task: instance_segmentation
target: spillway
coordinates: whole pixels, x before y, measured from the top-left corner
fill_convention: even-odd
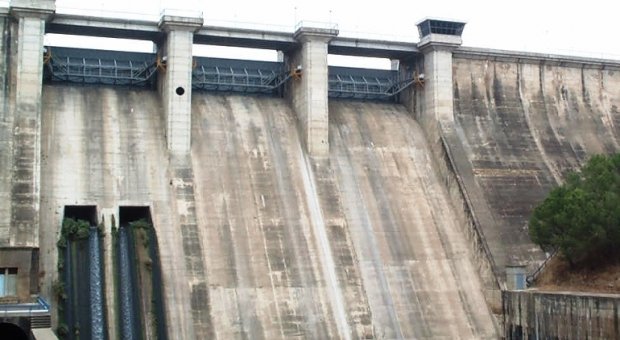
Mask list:
[[[192,159],[194,163],[197,212],[208,280],[213,328],[218,339],[250,334],[262,338],[302,336],[313,338],[335,337],[338,333],[338,308],[331,299],[331,293],[342,295],[352,337],[402,338],[423,337],[459,337],[493,338],[495,330],[466,244],[446,193],[435,174],[434,165],[421,129],[403,107],[397,105],[347,102],[330,103],[330,160],[306,167],[292,113],[285,100],[239,96],[195,95]],[[317,199],[339,285],[330,284],[330,273],[323,270],[322,236],[312,225],[316,219],[313,200]],[[313,182],[313,198],[307,195],[309,177]]]
[[[194,93],[193,100],[191,157],[184,159],[166,158],[163,130],[164,121],[156,94],[146,90],[61,86],[44,86],[43,136],[44,170],[48,175],[42,180],[42,218],[54,219],[55,203],[68,197],[105,202],[149,202],[154,226],[158,236],[168,333],[173,338],[372,338],[495,338],[495,329],[459,220],[438,175],[422,129],[402,105],[338,101],[330,103],[330,159],[316,162],[306,159],[291,104],[279,98]],[[42,248],[49,247],[56,241],[42,237]]]

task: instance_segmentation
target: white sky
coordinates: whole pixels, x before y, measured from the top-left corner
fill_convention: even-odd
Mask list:
[[[298,21],[332,22],[338,25],[342,36],[352,36],[410,41],[418,41],[416,22],[425,17],[450,18],[467,21],[463,36],[464,46],[586,56],[603,58],[620,59],[620,42],[614,38],[619,29],[616,6],[613,1],[593,0],[588,1],[530,0],[509,1],[461,0],[433,0],[421,1],[411,0],[357,1],[299,0],[284,1],[268,0],[229,0],[211,1],[165,0],[56,0],[58,12],[80,9],[93,14],[136,17],[147,16],[156,19],[163,8],[187,10],[197,13],[202,11],[206,24],[260,27],[291,31]],[[234,57],[229,50],[211,47],[202,47],[196,54]],[[251,53],[258,59],[275,59],[275,52],[268,51],[260,53]],[[349,60],[330,57],[330,64],[346,64]],[[132,44],[134,49],[140,49],[137,44]]]

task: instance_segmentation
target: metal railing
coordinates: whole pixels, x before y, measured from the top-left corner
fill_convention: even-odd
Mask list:
[[[143,86],[150,85],[151,80],[156,73],[157,69],[157,63],[155,59],[152,62],[110,59],[91,58],[83,57],[56,56],[49,53],[44,58],[44,63],[46,67],[46,78],[52,81],[56,81],[87,84],[125,85],[130,86]]]
[[[329,76],[328,91],[330,97],[339,98],[370,99],[387,99],[392,98],[401,92],[415,82],[414,78],[410,79],[400,80],[396,78],[384,78],[364,76],[359,75],[355,76],[353,75],[338,74]]]
[[[215,66],[210,67],[201,65],[196,67],[193,73],[192,85],[195,89],[216,91],[233,92],[264,93],[270,93],[279,88],[292,77],[291,73],[283,71],[279,72],[272,70],[267,70],[243,68],[239,68]]]
[[[37,297],[36,302],[28,303],[20,303],[4,304],[0,304],[0,317],[7,317],[24,316],[28,317],[45,315],[49,314],[50,310],[50,306],[42,297]]]

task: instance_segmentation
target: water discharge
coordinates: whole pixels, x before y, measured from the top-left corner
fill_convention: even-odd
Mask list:
[[[121,333],[124,340],[132,340],[135,338],[133,330],[134,305],[132,291],[132,283],[130,267],[129,246],[129,242],[126,228],[122,227],[119,230],[119,256],[120,276],[119,280],[120,290],[120,307]]]
[[[95,227],[91,227],[89,235],[89,248],[90,254],[89,258],[90,264],[89,268],[90,268],[89,276],[90,282],[90,297],[91,319],[91,339],[96,340],[104,340],[104,334],[103,306],[102,295],[102,285],[101,270],[100,245],[98,229]]]

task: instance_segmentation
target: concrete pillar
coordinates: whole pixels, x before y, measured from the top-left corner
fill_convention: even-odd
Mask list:
[[[39,241],[40,159],[40,128],[43,59],[43,43],[46,21],[54,12],[56,3],[52,0],[12,0],[10,6],[10,11],[15,21],[12,28],[13,34],[11,43],[13,51],[11,63],[11,77],[12,83],[11,94],[13,125],[13,138],[12,171],[10,246],[38,247]]]
[[[158,27],[165,32],[165,39],[159,48],[159,56],[165,64],[165,68],[160,74],[160,81],[159,88],[166,119],[166,135],[168,148],[171,152],[181,154],[189,152],[191,139],[191,92],[193,60],[192,55],[193,33],[202,27],[203,21],[202,17],[186,17],[163,14]]]
[[[433,118],[440,123],[443,128],[448,128],[453,126],[454,119],[453,114],[453,82],[452,59],[452,51],[460,46],[462,43],[461,35],[464,23],[458,22],[449,22],[438,20],[427,19],[417,24],[420,30],[420,41],[417,46],[424,55],[424,112],[425,118]]]
[[[118,339],[119,336],[116,311],[117,311],[116,305],[117,301],[115,285],[115,278],[116,274],[114,268],[114,236],[113,228],[118,230],[118,209],[114,208],[101,208],[100,213],[102,220],[104,229],[103,248],[104,281],[105,301],[106,306],[105,313],[107,324],[108,339]]]
[[[302,75],[300,79],[293,79],[290,86],[289,96],[299,120],[302,137],[309,155],[316,158],[325,158],[329,156],[328,122],[328,69],[327,58],[329,41],[338,35],[338,30],[334,28],[320,28],[300,27],[294,34],[295,39],[300,43],[300,48],[289,54],[287,66],[292,69],[302,67]]]

